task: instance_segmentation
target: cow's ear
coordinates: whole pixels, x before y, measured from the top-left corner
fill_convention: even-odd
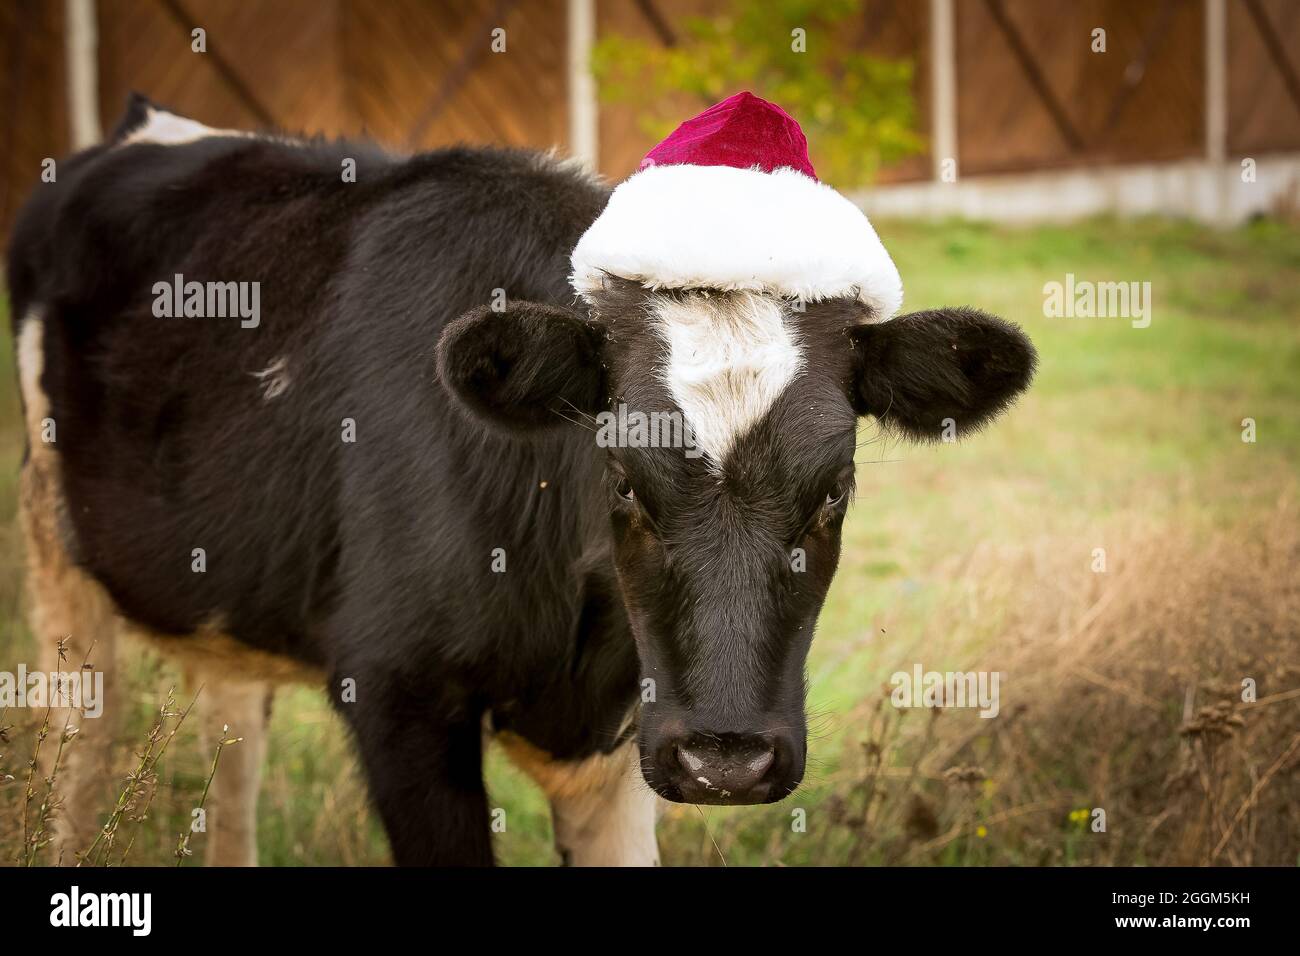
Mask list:
[[[912,313],[884,323],[854,327],[849,333],[856,353],[855,404],[859,413],[873,415],[889,428],[917,441],[932,441],[977,430],[1009,406],[1030,383],[1038,358],[1028,338],[1017,326],[977,310],[962,307]]]
[[[601,348],[604,337],[601,329],[571,310],[529,302],[511,302],[502,313],[485,306],[472,310],[445,326],[437,346],[437,373],[444,387],[474,414],[494,424],[516,430],[528,430],[556,425],[576,418],[578,413],[595,414],[601,386]]]

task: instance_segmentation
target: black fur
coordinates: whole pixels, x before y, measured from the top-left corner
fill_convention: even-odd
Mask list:
[[[600,469],[580,433],[523,443],[470,426],[433,380],[432,357],[443,324],[492,298],[494,288],[560,309],[573,301],[566,280],[568,251],[603,206],[607,191],[531,153],[457,148],[396,160],[365,144],[221,138],[180,146],[102,147],[60,164],[59,182],[37,188],[17,223],[8,261],[15,335],[31,312],[45,319],[45,389],[51,402],[78,560],[105,585],[125,614],[159,631],[184,634],[216,616],[241,641],[326,667],[331,695],[352,726],[398,863],[490,863],[492,857],[479,753],[483,712],[564,759],[611,749],[635,696],[637,667],[596,518],[583,503],[600,499]],[[180,272],[188,279],[262,281],[262,321],[255,330],[228,319],[157,319],[151,314],[152,284]],[[281,397],[265,402],[254,374],[286,355],[290,386]],[[339,703],[343,678],[357,681],[357,704]],[[343,158],[357,159],[358,182],[341,182]],[[507,573],[489,572],[494,547],[507,552]],[[190,571],[195,546],[207,551],[207,572]],[[343,418],[356,421],[356,443],[341,441]]]
[[[874,415],[885,425],[916,441],[931,442],[942,439],[945,419],[952,419],[957,436],[977,431],[1007,408],[1032,379],[1037,363],[1036,352],[1024,332],[1010,323],[970,307],[921,311],[903,316],[886,323],[856,327],[849,333],[859,360],[855,402],[860,412]]]
[[[535,303],[510,303],[500,314],[488,305],[473,310],[448,325],[438,341],[438,368],[442,383],[473,412],[491,422],[522,431],[569,422],[575,413],[589,413],[596,408],[601,391],[600,349],[604,333],[572,311]]]

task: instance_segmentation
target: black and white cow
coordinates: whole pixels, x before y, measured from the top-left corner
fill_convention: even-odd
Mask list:
[[[70,636],[74,661],[95,641],[95,666],[110,667],[117,633],[144,635],[201,675],[212,715],[246,740],[223,757],[208,838],[213,863],[253,863],[257,778],[271,685],[303,678],[326,688],[352,732],[398,864],[491,864],[493,857],[481,759],[491,736],[547,791],[562,857],[577,864],[656,864],[655,800],[737,804],[777,801],[798,787],[805,765],[804,661],[838,558],[841,525],[854,489],[855,435],[862,415],[916,441],[978,429],[1028,385],[1036,358],[1016,327],[967,307],[891,317],[899,292],[886,255],[863,284],[835,287],[836,228],[807,238],[809,204],[767,200],[721,177],[674,212],[628,186],[676,176],[673,166],[646,169],[615,194],[572,164],[529,151],[453,148],[407,157],[366,145],[213,130],[135,97],[111,140],[59,164],[57,182],[36,187],[14,230],[7,274],[28,442],[20,486],[33,628],[45,649]],[[641,447],[598,441],[600,414],[617,408],[684,418],[689,447]],[[103,730],[82,725],[60,835],[70,852],[98,821],[78,789],[102,751]],[[659,244],[669,272],[650,275],[643,253],[617,254],[626,242]],[[662,228],[687,207],[696,220],[675,237]]]

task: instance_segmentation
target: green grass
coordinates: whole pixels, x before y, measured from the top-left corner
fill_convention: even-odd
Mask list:
[[[1020,231],[957,221],[933,225],[879,224],[905,280],[908,309],[967,303],[1021,323],[1040,350],[1041,368],[1033,389],[1005,419],[963,444],[915,448],[886,440],[865,444],[860,453],[859,491],[845,528],[843,559],[808,664],[813,733],[808,782],[783,804],[756,808],[667,807],[659,830],[665,863],[802,864],[880,861],[836,823],[836,808],[860,783],[861,744],[877,730],[870,702],[900,663],[921,660],[929,670],[1004,659],[1007,633],[1031,606],[1068,613],[1072,596],[1087,588],[1092,548],[1107,547],[1123,563],[1128,532],[1232,528],[1295,492],[1300,466],[1300,231],[1268,220],[1220,233],[1176,221],[1096,222]],[[388,857],[343,727],[319,694],[303,688],[277,696],[259,827],[263,865],[384,862]],[[487,763],[492,805],[506,810],[507,830],[497,838],[498,856],[506,864],[553,864],[546,801],[496,752]],[[1053,319],[1043,316],[1043,284],[1066,276],[1097,281],[1150,281],[1154,311],[1149,329],[1133,329],[1126,318]],[[0,515],[0,602],[14,607],[20,562],[12,519],[21,441],[14,390],[5,383],[0,396]],[[163,862],[202,783],[206,757],[184,739],[168,762],[167,788],[139,862]],[[994,845],[967,834],[926,858],[943,863],[1025,862],[1029,845]],[[123,756],[170,678],[160,664],[135,663],[131,679],[135,715],[124,732]],[[1043,836],[1062,863],[1086,858],[1086,833],[1064,821]],[[16,621],[0,638],[0,669],[31,658],[30,637]],[[1061,765],[1039,768],[1086,808],[1088,779]],[[1056,564],[1018,583],[1001,580],[1012,563],[1040,561],[1047,554]],[[972,820],[990,819],[996,795],[989,791],[969,801]],[[0,853],[14,800],[0,796]],[[901,737],[916,736],[924,716],[903,715]],[[1258,442],[1241,442],[1242,418],[1257,421]],[[907,773],[903,749],[886,758],[891,774]],[[792,810],[807,811],[807,833],[791,830]],[[6,337],[0,368],[12,365]],[[873,425],[863,424],[863,440],[877,438]],[[945,717],[948,732],[965,717]]]

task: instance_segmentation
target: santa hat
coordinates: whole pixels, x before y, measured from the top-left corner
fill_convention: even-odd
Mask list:
[[[807,155],[807,142],[797,122],[776,105],[742,91],[682,124],[643,159],[639,171],[615,188],[606,208],[581,238],[572,255],[572,285],[581,295],[599,291],[607,274],[634,280],[651,289],[694,288],[759,291],[810,301],[852,296],[872,307],[870,321],[887,321],[902,303],[900,274],[861,209],[817,178]]]

